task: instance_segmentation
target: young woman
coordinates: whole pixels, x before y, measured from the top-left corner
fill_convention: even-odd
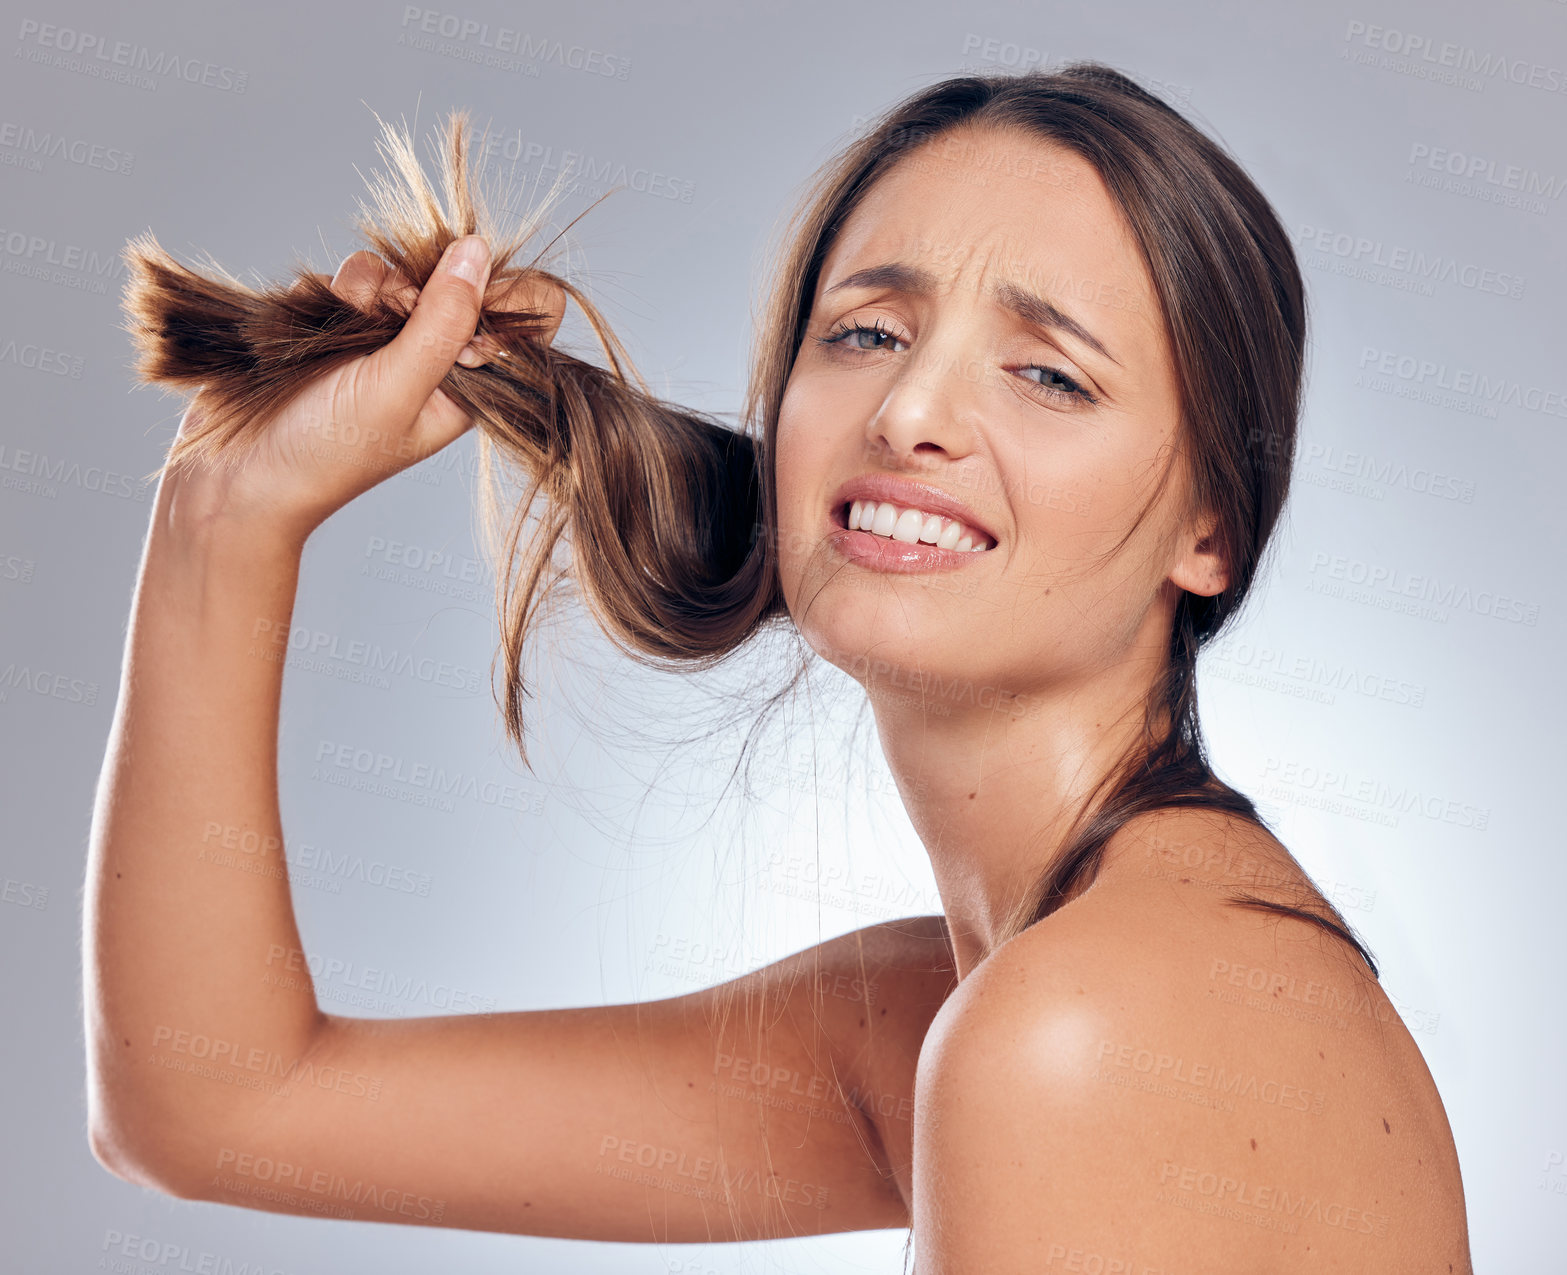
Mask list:
[[[1196,720],[1195,655],[1244,599],[1288,489],[1306,331],[1302,282],[1278,217],[1236,164],[1178,114],[1106,66],[1080,64],[1049,73],[948,79],[892,109],[822,172],[791,229],[746,405],[755,439],[725,433],[549,349],[566,297],[552,276],[511,272],[501,300],[482,237],[466,236],[445,257],[387,235],[300,301],[369,317],[401,302],[391,341],[354,355],[340,338],[333,371],[252,390],[259,361],[237,380],[162,329],[168,379],[211,380],[183,419],[176,450],[208,458],[163,475],[135,600],[121,692],[94,818],[86,929],[90,1143],[111,1171],[177,1196],[279,1211],[602,1240],[691,1243],[910,1226],[920,1272],[1470,1271],[1464,1201],[1454,1143],[1433,1081],[1358,942],[1248,802],[1208,771]],[[213,840],[248,838],[282,864],[275,761],[281,671],[255,634],[287,634],[304,540],[354,495],[459,437],[477,421],[531,461],[552,513],[508,629],[508,725],[519,726],[517,659],[548,549],[569,531],[574,572],[601,623],[643,654],[698,661],[723,654],[769,623],[793,623],[815,651],[863,683],[889,763],[933,865],[945,913],[870,926],[713,989],[643,1004],[383,1022],[321,1013],[302,963],[286,879],[198,868]],[[220,427],[258,440],[237,465],[199,451]],[[525,341],[498,339],[508,309],[531,324]],[[875,984],[875,1002],[834,989]]]

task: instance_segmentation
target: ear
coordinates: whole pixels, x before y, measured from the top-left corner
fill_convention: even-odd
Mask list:
[[[1229,569],[1216,533],[1218,524],[1217,516],[1209,511],[1197,517],[1182,533],[1181,553],[1168,578],[1180,588],[1201,596],[1213,596],[1223,592],[1229,583]]]

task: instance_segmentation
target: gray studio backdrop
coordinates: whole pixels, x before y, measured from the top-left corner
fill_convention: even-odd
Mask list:
[[[79,937],[85,845],[151,488],[180,400],[133,386],[119,312],[123,241],[148,227],[183,260],[205,251],[238,274],[271,279],[301,255],[328,273],[345,254],[379,115],[410,122],[421,139],[454,106],[492,130],[494,162],[530,193],[568,167],[577,178],[556,225],[620,187],[571,230],[560,265],[595,296],[658,391],[717,414],[736,412],[769,235],[807,177],[865,119],[917,87],[969,67],[1017,68],[1091,55],[1131,71],[1219,135],[1254,173],[1295,234],[1314,304],[1309,401],[1292,503],[1275,562],[1243,627],[1206,659],[1203,709],[1222,773],[1251,794],[1372,947],[1446,1101],[1462,1161],[1478,1270],[1559,1270],[1567,1247],[1567,1091],[1563,1087],[1560,770],[1564,433],[1562,288],[1567,260],[1567,4],[1450,2],[965,4],[743,6],[730,0],[422,5],[287,2],[264,5],[7,3],[0,88],[0,877],[3,1263],[18,1272],[218,1270],[272,1272],[898,1270],[901,1231],[745,1246],[603,1245],[290,1217],[179,1202],[118,1182],[91,1159],[84,1126]],[[607,1003],[679,994],[874,920],[940,909],[925,860],[843,678],[822,676],[763,740],[751,793],[719,796],[735,730],[678,747],[727,693],[764,693],[780,661],[760,658],[692,683],[637,671],[568,613],[539,667],[534,774],[507,751],[487,686],[497,630],[473,517],[474,447],[469,439],[342,510],[310,542],[294,621],[283,708],[281,793],[301,925],[324,1004],[342,1014],[417,1015]],[[561,338],[583,354],[593,347],[575,318]]]

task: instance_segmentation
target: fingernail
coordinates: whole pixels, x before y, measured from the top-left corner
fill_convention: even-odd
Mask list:
[[[468,234],[448,247],[445,265],[447,271],[472,283],[476,286],[482,286],[489,262],[488,246],[482,236]]]

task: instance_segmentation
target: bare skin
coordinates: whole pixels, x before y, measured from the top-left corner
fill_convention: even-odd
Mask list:
[[[1057,848],[1073,807],[1135,726],[1133,708],[1156,672],[1178,590],[1219,592],[1225,572],[1177,481],[1120,556],[1106,556],[1140,509],[1177,425],[1174,372],[1148,278],[1108,193],[1088,166],[1030,138],[988,132],[929,147],[882,179],[848,220],[830,252],[779,423],[779,503],[790,614],[815,648],[865,683],[888,758],[934,867],[946,915],[891,922],[848,934],[719,987],[647,1004],[390,1021],[322,1014],[307,975],[277,977],[300,947],[285,877],[228,871],[202,861],[214,829],[244,828],[282,865],[275,762],[282,663],[256,648],[255,632],[287,632],[304,540],[335,508],[468,428],[435,387],[473,335],[477,303],[468,283],[438,273],[395,344],[305,393],[271,425],[278,442],[229,484],[190,474],[160,488],[134,605],[122,688],[95,812],[87,900],[87,1016],[92,1147],[111,1171],[178,1196],[278,1211],[581,1238],[669,1242],[753,1239],[911,1225],[921,1275],[1087,1269],[1143,1271],[1470,1271],[1461,1177],[1446,1114],[1414,1041],[1352,951],[1311,925],[1226,905],[1233,888],[1294,902],[1309,884],[1283,846],[1248,823],[1201,813],[1150,814],[1120,829],[1094,882],[1054,915],[1007,941],[999,928],[1008,905]],[[996,541],[957,573],[889,573],[832,555],[833,494],[865,472],[926,482],[962,504]],[[299,446],[326,415],[347,415],[418,444],[394,462]],[[1111,353],[1025,321],[991,299],[1001,279],[1050,295]],[[935,286],[834,287],[856,271],[893,261],[922,267]],[[356,301],[403,282],[360,253],[332,284]],[[237,1076],[294,1077],[284,1093],[222,1082],[184,1064],[215,1044]],[[954,705],[910,689],[912,672],[989,688]],[[814,339],[859,322],[891,334],[829,345]],[[997,712],[997,692],[1039,711]]]

